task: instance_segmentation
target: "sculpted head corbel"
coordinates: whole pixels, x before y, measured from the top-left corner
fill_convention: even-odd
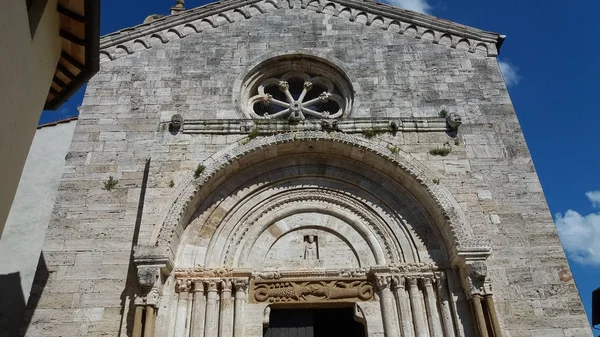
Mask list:
[[[137,246],[134,252],[134,263],[137,269],[138,292],[135,301],[137,305],[147,305],[158,306],[158,302],[160,297],[165,280],[172,270],[171,258],[168,251],[159,246]]]

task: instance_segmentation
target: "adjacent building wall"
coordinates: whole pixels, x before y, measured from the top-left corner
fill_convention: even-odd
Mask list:
[[[29,296],[43,244],[46,231],[58,192],[58,187],[63,171],[66,155],[72,138],[76,122],[72,122],[39,129],[35,135],[6,224],[3,236],[0,239],[0,286],[4,289],[12,289],[13,293],[0,295],[0,312],[0,328],[6,322],[6,329],[19,328],[13,319],[7,321],[3,319],[11,318],[19,319],[23,311],[16,308],[24,308]]]
[[[0,115],[5,127],[0,136],[0,177],[2,177],[2,189],[0,189],[0,236],[1,236],[21,174],[48,92],[61,51],[61,40],[59,36],[59,16],[56,10],[57,0],[48,0],[45,9],[33,39],[30,30],[26,1],[22,1],[4,1],[0,13],[0,45],[2,49],[0,56],[0,73],[2,77],[0,84],[0,101],[2,105]]]

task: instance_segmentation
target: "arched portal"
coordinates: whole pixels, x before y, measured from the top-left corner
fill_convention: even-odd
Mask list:
[[[315,132],[299,132],[260,138],[231,148],[210,158],[202,175],[196,179],[190,178],[189,185],[176,200],[156,238],[154,247],[174,264],[174,272],[166,272],[161,300],[167,313],[158,316],[158,328],[164,336],[188,335],[180,329],[196,329],[208,336],[218,331],[219,336],[260,336],[260,325],[270,307],[283,305],[302,308],[315,305],[328,307],[351,303],[365,322],[369,336],[383,333],[387,336],[412,333],[416,336],[452,336],[464,334],[462,325],[470,320],[464,294],[459,291],[464,285],[464,260],[489,254],[485,241],[475,238],[458,205],[442,186],[432,183],[434,176],[406,154],[386,155],[369,143],[359,138],[342,134]]]

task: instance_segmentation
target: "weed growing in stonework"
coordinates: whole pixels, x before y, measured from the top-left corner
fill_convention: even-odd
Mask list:
[[[109,191],[116,187],[118,183],[118,180],[116,180],[112,177],[114,176],[109,176],[109,178],[108,180],[104,182],[104,186],[103,189]]]
[[[204,172],[205,168],[205,166],[201,164],[198,164],[198,165],[194,172],[194,178],[196,178],[196,179]]]
[[[364,129],[362,132],[362,133],[365,138],[369,139],[373,138],[378,135],[386,132],[386,130],[379,128],[370,128],[368,129]]]
[[[455,146],[459,146],[460,144],[460,140],[457,138],[454,139],[454,144]]]
[[[449,114],[447,110],[446,109],[442,109],[439,113],[439,117],[444,118],[446,118],[448,115]]]
[[[393,146],[388,144],[387,146],[386,146],[389,151],[393,154],[398,154],[400,149],[396,146],[395,145]]]
[[[255,128],[251,130],[248,135],[248,139],[251,140],[257,138],[259,136],[259,132],[258,128]]]
[[[432,155],[439,156],[446,156],[451,152],[451,148],[449,147],[439,147],[437,148],[432,149],[428,152]]]
[[[439,178],[435,178],[431,180],[433,181],[432,182],[437,185],[440,183],[440,179]]]
[[[168,185],[169,189],[170,188],[174,187],[174,181],[172,180],[171,179]]]

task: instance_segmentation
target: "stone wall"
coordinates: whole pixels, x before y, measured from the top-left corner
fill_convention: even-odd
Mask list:
[[[185,133],[168,130],[172,114],[181,114],[185,120],[242,119],[237,85],[254,66],[271,57],[287,54],[305,54],[325,58],[345,72],[354,87],[354,106],[348,118],[435,118],[442,109],[463,116],[456,138],[444,131],[383,133],[364,140],[385,154],[405,156],[425,167],[426,175],[457,202],[474,236],[482,235],[491,238],[492,255],[487,260],[500,323],[505,336],[589,336],[586,319],[540,185],[495,58],[480,49],[470,51],[460,43],[453,49],[444,40],[434,43],[426,34],[417,39],[411,29],[400,35],[393,27],[385,31],[375,23],[368,25],[361,19],[315,12],[314,8],[285,7],[180,38],[173,32],[164,44],[158,36],[151,48],[102,62],[100,72],[90,81],[60,187],[59,198],[47,233],[44,254],[50,275],[38,303],[27,335],[67,335],[74,336],[127,335],[132,330],[132,305],[136,276],[131,261],[133,246],[155,244],[163,224],[179,195],[189,186],[194,171],[216,152],[243,145],[247,132]],[[432,155],[430,150],[443,147],[452,149],[447,156]],[[113,190],[102,189],[110,176],[119,181]],[[185,250],[180,250],[177,259],[186,260]]]

